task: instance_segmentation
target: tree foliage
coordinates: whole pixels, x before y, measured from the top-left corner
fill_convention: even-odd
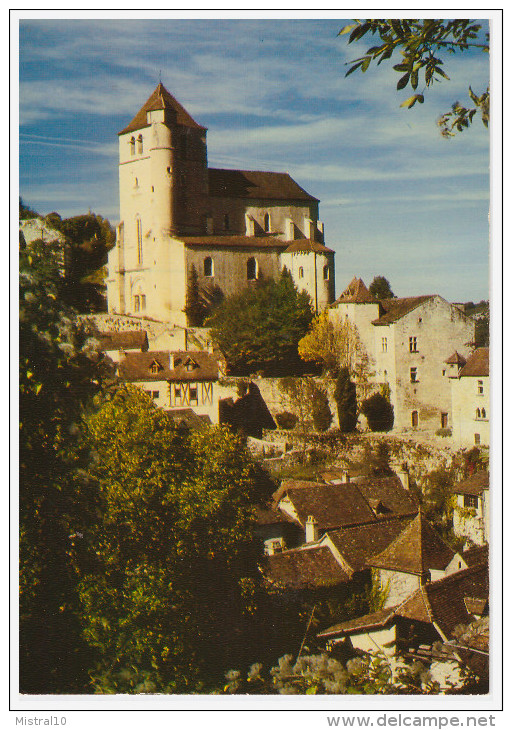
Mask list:
[[[209,662],[222,670],[227,646],[242,658],[249,646],[259,575],[256,568],[258,550],[252,535],[252,507],[269,496],[245,447],[227,428],[221,427],[185,434],[174,431],[165,413],[157,408],[147,395],[131,387],[123,387],[87,419],[87,438],[98,458],[91,475],[97,480],[102,518],[86,535],[94,559],[81,583],[82,618],[88,643],[97,651],[98,661],[90,676],[96,692],[194,692]]]
[[[20,252],[20,355],[19,359],[20,421],[19,507],[20,511],[20,686],[22,691],[33,693],[72,692],[81,690],[84,678],[80,669],[85,667],[85,646],[81,643],[77,618],[76,574],[70,556],[73,535],[86,519],[91,498],[90,485],[83,470],[88,461],[88,454],[76,449],[83,408],[112,376],[111,365],[96,351],[94,342],[84,328],[76,322],[75,313],[63,304],[59,297],[60,280],[58,258],[50,245],[36,244]]]
[[[187,301],[185,311],[188,321],[191,326],[203,327],[205,321],[212,313],[217,306],[223,301],[224,297],[222,290],[218,286],[200,285],[196,267],[193,264],[188,275],[187,292]]]
[[[401,75],[397,83],[397,91],[410,87],[415,93],[401,103],[402,107],[411,108],[417,103],[424,103],[424,91],[435,83],[449,78],[444,67],[443,56],[474,50],[489,53],[489,35],[483,32],[482,24],[466,19],[445,20],[435,19],[405,19],[383,20],[366,19],[357,20],[341,29],[339,35],[349,34],[348,43],[356,42],[369,35],[378,39],[377,44],[370,47],[363,56],[350,62],[346,76],[359,69],[364,73],[374,61],[377,65],[392,58],[396,51],[401,52],[402,60],[392,66]],[[468,94],[474,106],[468,108],[456,101],[450,111],[441,116],[438,122],[443,136],[450,137],[468,127],[476,113],[480,114],[483,124],[488,127],[489,115],[489,88],[480,95],[475,94],[470,85]]]
[[[342,433],[352,432],[355,428],[357,423],[357,406],[356,387],[350,378],[350,370],[346,367],[342,367],[336,381],[334,396],[337,405],[339,428]]]
[[[362,413],[366,416],[370,430],[373,431],[391,431],[394,421],[394,409],[390,402],[380,393],[375,393],[363,402],[361,409]]]
[[[261,371],[267,374],[278,374],[299,371],[303,368],[297,349],[299,340],[305,335],[313,317],[309,296],[304,292],[298,292],[289,273],[285,270],[278,281],[268,280],[260,280],[237,295],[230,296],[221,303],[205,323],[212,328],[210,333],[225,355],[232,373],[245,374]]]
[[[328,429],[332,420],[332,415],[330,410],[327,396],[324,390],[320,387],[310,378],[287,377],[280,379],[279,388],[284,399],[286,405],[296,417],[298,428],[305,434],[313,424],[317,431],[324,431]]]
[[[361,342],[357,328],[350,321],[331,321],[327,311],[315,317],[306,335],[299,341],[298,348],[300,357],[307,362],[321,363],[325,371],[335,377],[338,373],[341,367],[348,367],[353,371],[356,362],[361,359],[364,352],[364,348]]]
[[[392,290],[388,279],[383,276],[375,276],[369,287],[369,291],[375,298],[379,300],[391,298],[394,298],[395,296]]]
[[[374,695],[379,694],[437,694],[441,691],[439,683],[433,680],[425,665],[419,660],[408,666],[402,665],[394,674],[389,661],[383,653],[375,652],[351,659],[344,663],[328,654],[306,655],[294,659],[293,655],[288,654],[280,658],[277,665],[265,672],[261,663],[253,664],[244,677],[239,670],[232,670],[226,674],[226,684],[223,689],[223,693],[238,694],[324,695],[329,694],[343,695],[348,694]]]

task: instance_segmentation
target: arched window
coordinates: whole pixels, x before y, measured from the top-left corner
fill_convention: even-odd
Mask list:
[[[224,230],[226,231],[230,230],[230,225],[229,214],[225,214],[224,217]]]
[[[329,266],[327,265],[325,265],[323,269],[323,276],[324,280],[328,281],[330,272],[329,271]]]
[[[130,145],[130,154],[133,155],[135,154],[135,138],[132,136],[129,143]]]
[[[481,413],[479,408],[477,408],[476,411],[476,418],[480,419],[479,418],[481,417]]]
[[[206,257],[204,260],[203,264],[204,276],[209,277],[213,277],[214,275],[214,270],[213,261],[211,257]]]
[[[247,280],[256,280],[258,275],[258,267],[257,262],[255,258],[251,257],[247,262]]]
[[[299,267],[298,274],[298,275],[301,280],[304,276],[304,271],[303,267]]]
[[[270,217],[269,213],[265,213],[264,218],[264,231],[266,232],[270,232],[271,230]]]
[[[137,152],[138,154],[142,154],[143,152],[143,139],[142,134],[139,134],[139,135],[137,139]]]
[[[142,234],[142,230],[141,219],[137,216],[136,220],[137,242],[137,256],[138,264],[143,264],[143,257]]]
[[[481,412],[481,416],[484,420],[486,417],[486,412],[485,408],[482,408]]]
[[[413,428],[418,426],[418,411],[414,410],[416,411],[412,411],[411,418],[411,424]]]

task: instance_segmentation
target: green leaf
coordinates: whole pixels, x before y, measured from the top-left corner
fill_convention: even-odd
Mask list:
[[[400,79],[397,84],[397,90],[401,90],[402,89],[407,85],[409,81],[410,75],[409,73],[405,73]]]
[[[412,108],[416,102],[423,103],[424,99],[423,95],[419,94],[414,94],[414,95],[410,97],[399,105],[401,106],[399,107]]]
[[[350,24],[352,25],[347,25],[342,28],[338,33],[338,36],[341,36],[352,31],[354,28],[358,27],[359,24]]]

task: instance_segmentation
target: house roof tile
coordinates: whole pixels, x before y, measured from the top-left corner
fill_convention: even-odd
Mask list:
[[[405,528],[414,517],[408,516],[403,516],[396,519],[387,520],[383,522],[374,522],[369,524],[350,526],[328,532],[328,537],[342,557],[354,572],[358,572],[367,568],[370,559],[384,550]]]
[[[312,196],[294,181],[288,173],[278,172],[220,169],[211,168],[208,170],[209,188],[209,195],[213,197],[241,198],[250,199],[277,200],[313,201],[318,203],[318,199]]]
[[[489,489],[489,472],[481,470],[476,472],[461,482],[455,485],[453,490],[455,494],[480,495],[485,491]]]
[[[264,575],[273,582],[288,588],[299,589],[328,587],[347,582],[350,578],[336,560],[328,547],[323,546],[305,549],[296,549],[274,554],[267,557],[263,566]]]
[[[183,242],[185,246],[196,247],[219,248],[236,248],[259,249],[263,248],[268,249],[276,248],[284,250],[288,247],[289,242],[281,240],[275,237],[267,236],[256,236],[252,237],[239,235],[215,235],[193,236],[181,236],[179,235],[174,238]]]
[[[147,332],[144,330],[135,330],[133,331],[118,331],[100,332],[94,337],[100,342],[100,346],[103,351],[111,350],[130,349],[138,349],[146,352],[149,346],[148,343]]]
[[[122,131],[118,133],[120,135],[129,133],[143,128],[148,126],[147,119],[147,112],[163,109],[171,109],[176,112],[176,120],[179,125],[199,129],[207,129],[195,122],[188,112],[184,108],[167,90],[160,82],[148,99],[128,125]]]
[[[379,554],[369,559],[367,564],[373,567],[419,575],[425,575],[429,569],[444,570],[456,553],[443,541],[428,521],[421,511],[417,515],[401,533]]]
[[[460,372],[460,377],[484,377],[489,375],[489,348],[483,347],[475,350],[468,358],[466,363]]]
[[[218,363],[214,355],[203,351],[182,351],[171,353],[167,351],[150,351],[142,353],[134,352],[125,353],[119,364],[119,376],[124,380],[132,382],[141,381],[212,381],[218,379]],[[174,367],[171,367],[171,355],[174,355]]]
[[[387,325],[397,321],[412,311],[426,301],[434,297],[436,295],[423,295],[414,297],[386,299],[380,301],[382,314],[378,318],[371,323],[377,325]]]
[[[466,359],[456,351],[444,362],[447,364],[456,364],[461,366],[465,365],[466,361]]]
[[[334,251],[321,243],[310,239],[298,239],[288,245],[285,251],[287,253],[296,253],[300,252],[307,253],[311,252],[324,253],[331,253]]]
[[[489,555],[489,548],[488,544],[483,546],[476,546],[469,549],[463,552],[462,556],[465,562],[468,567],[484,563],[488,563]]]
[[[326,638],[330,636],[341,636],[373,629],[389,624],[396,616],[423,623],[433,623],[438,631],[442,632],[443,638],[450,638],[457,626],[470,624],[474,619],[465,606],[468,597],[475,599],[488,599],[489,586],[488,565],[481,564],[452,574],[444,578],[423,585],[399,605],[374,614],[368,614],[357,619],[336,624],[321,632],[318,636]]]
[[[354,277],[347,287],[338,299],[334,302],[334,306],[339,303],[377,303],[377,300],[370,293],[363,281],[360,278]]]

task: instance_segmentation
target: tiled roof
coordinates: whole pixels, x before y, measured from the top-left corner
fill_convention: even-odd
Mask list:
[[[381,552],[403,531],[413,518],[409,516],[378,522],[374,522],[369,524],[346,527],[328,532],[328,536],[337,550],[354,572],[360,571],[368,567],[368,561],[374,556]]]
[[[404,489],[398,477],[370,478],[357,482],[333,484],[291,480],[283,480],[280,487],[273,496],[277,504],[286,492],[296,510],[300,521],[303,526],[308,516],[313,515],[317,521],[320,529],[331,529],[351,525],[365,524],[407,515],[411,516],[417,513],[417,503],[409,492]],[[382,508],[376,508],[380,502]]]
[[[263,566],[263,572],[268,579],[288,588],[298,589],[328,587],[347,582],[350,578],[343,570],[328,547],[317,547],[305,549],[296,549],[274,554],[267,557]]]
[[[285,253],[296,252],[302,252],[306,253],[311,252],[316,252],[320,253],[333,252],[333,250],[327,247],[323,244],[309,239],[298,239],[287,246]]]
[[[334,305],[341,303],[377,303],[377,300],[372,296],[362,280],[361,278],[354,277],[350,283],[338,299],[335,301]]]
[[[146,113],[149,111],[153,111],[161,109],[173,109],[176,113],[177,123],[182,126],[190,127],[198,129],[207,129],[196,123],[187,111],[182,106],[165,88],[160,82],[155,90],[128,125],[118,135],[125,134],[148,126]]]
[[[318,201],[295,182],[288,173],[276,172],[221,169],[210,168],[208,172],[209,180],[209,195],[213,197],[242,198],[270,200]]]
[[[145,352],[149,348],[146,330],[135,330],[133,331],[119,331],[99,332],[95,337],[100,343],[101,349],[105,351],[109,350],[132,349],[138,349]]]
[[[447,638],[451,637],[456,626],[470,624],[473,619],[466,607],[466,601],[468,597],[475,599],[487,599],[489,590],[488,569],[487,565],[479,565],[468,569],[459,571],[439,580],[423,585],[399,605],[373,614],[368,614],[357,619],[337,624],[321,632],[320,637],[341,636],[382,627],[390,623],[396,616],[424,623],[432,623]]]
[[[327,529],[339,527],[344,525],[368,523],[376,520],[373,512],[361,493],[351,484],[331,485],[309,482],[304,485],[294,485],[285,490],[299,517],[299,520],[303,526],[310,514],[317,520],[319,529]]]
[[[489,489],[489,473],[486,471],[478,471],[473,474],[461,482],[455,485],[453,490],[455,494],[480,495],[485,491]]]
[[[178,428],[183,428],[195,431],[204,431],[208,429],[211,424],[211,419],[206,415],[198,415],[190,408],[184,408],[182,409],[176,409],[165,411],[165,413],[172,425]]]
[[[488,544],[483,546],[476,546],[471,548],[467,550],[462,553],[462,557],[468,567],[484,563],[487,564],[489,557],[489,548]]]
[[[183,351],[172,353],[168,351],[149,351],[144,353],[132,352],[125,353],[119,364],[119,375],[121,379],[134,382],[139,381],[212,381],[218,379],[218,366],[216,358],[210,353],[202,351]],[[171,354],[174,355],[174,368],[171,368]]]
[[[420,607],[418,595],[422,595],[424,606],[432,620],[436,623],[447,638],[451,636],[454,629],[458,624],[469,624],[472,618],[466,607],[465,599],[469,597],[487,599],[489,592],[489,586],[488,565],[482,564],[452,574],[444,578],[424,585],[400,606],[396,609],[396,615],[423,621],[425,620],[425,613]]]
[[[294,520],[288,515],[272,506],[266,508],[257,506],[254,509],[254,513],[257,525],[269,525],[285,523],[291,523],[296,524]]]
[[[270,249],[275,248],[286,249],[290,243],[274,237],[266,236],[257,236],[251,237],[239,235],[206,235],[202,236],[174,236],[187,246],[198,247],[202,246],[210,248],[226,248]]]
[[[460,377],[483,377],[489,375],[489,348],[483,347],[475,350],[468,358],[466,363],[460,372]]]
[[[444,570],[456,553],[443,541],[422,513],[421,511],[398,536],[379,554],[368,560],[368,564],[373,567],[414,574],[420,576],[426,574],[429,569]]]
[[[362,630],[369,630],[381,628],[390,622],[394,615],[394,608],[388,608],[347,621],[335,625],[317,634],[318,638],[327,638],[332,635],[356,633]]]
[[[383,312],[378,318],[371,323],[377,325],[385,325],[390,324],[400,319],[412,311],[421,304],[436,295],[422,295],[422,296],[402,298],[396,298],[380,300],[380,304],[382,308]]]
[[[465,365],[466,361],[466,359],[456,351],[444,362],[447,364],[456,364],[461,366]]]

